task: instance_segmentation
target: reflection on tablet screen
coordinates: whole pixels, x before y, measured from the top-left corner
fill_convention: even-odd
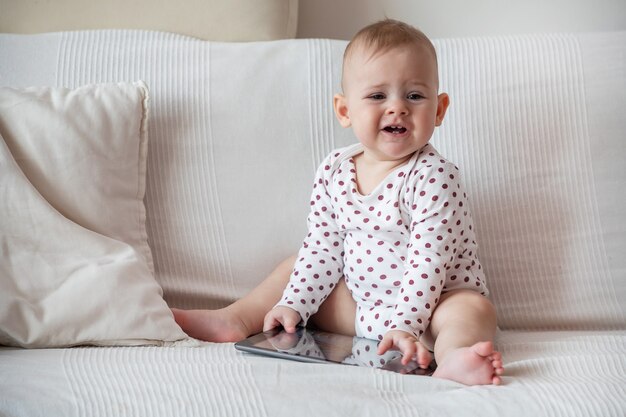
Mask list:
[[[421,369],[414,360],[405,365],[401,364],[402,354],[397,351],[389,351],[382,355],[376,354],[378,342],[373,340],[336,334],[303,328],[298,328],[296,333],[290,334],[281,329],[275,329],[271,331],[258,334],[235,344],[235,348],[248,352],[307,362],[329,362],[342,364],[377,368],[405,374],[431,375],[437,366],[434,362],[426,369]]]

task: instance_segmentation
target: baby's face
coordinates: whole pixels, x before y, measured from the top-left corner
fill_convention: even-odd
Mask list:
[[[372,56],[370,52],[360,47],[353,51],[345,66],[343,83],[344,95],[335,96],[335,110],[342,126],[346,127],[351,126],[357,137],[364,146],[366,155],[385,161],[397,161],[408,158],[430,140],[435,127],[441,123],[448,103],[447,94],[438,95],[438,80],[436,62],[432,52],[425,46],[415,45],[406,45]]]

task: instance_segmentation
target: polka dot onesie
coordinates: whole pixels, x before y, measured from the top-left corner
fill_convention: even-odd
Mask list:
[[[278,305],[291,307],[301,315],[304,325],[326,299],[340,278],[344,279],[357,305],[355,331],[358,336],[380,340],[387,331],[396,329],[408,332],[419,338],[427,327],[432,313],[442,292],[461,288],[474,290],[484,295],[488,294],[482,268],[478,260],[474,231],[465,193],[460,182],[458,169],[443,158],[430,143],[414,154],[407,163],[395,169],[369,195],[361,195],[356,186],[356,173],[353,157],[364,151],[361,144],[333,151],[321,164],[315,178],[308,221],[308,234],[305,238],[289,282]]]

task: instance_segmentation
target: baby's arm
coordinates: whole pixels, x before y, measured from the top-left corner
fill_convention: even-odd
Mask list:
[[[299,252],[290,280],[277,306],[290,308],[298,312],[304,325],[326,299],[343,274],[343,244],[345,232],[339,230],[335,218],[334,210],[329,187],[332,183],[332,174],[331,169],[333,156],[328,156],[317,171],[311,198],[311,209],[308,219],[308,233]]]
[[[465,194],[460,184],[458,169],[449,163],[426,166],[417,173],[415,184],[415,191],[410,208],[411,215],[410,236],[405,264],[405,272],[396,302],[394,313],[391,317],[389,329],[405,332],[405,337],[395,336],[391,339],[397,348],[409,335],[418,340],[429,324],[431,315],[437,305],[446,280],[446,271],[453,259],[463,237],[464,222],[468,221]]]

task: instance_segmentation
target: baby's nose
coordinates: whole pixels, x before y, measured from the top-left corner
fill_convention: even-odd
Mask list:
[[[389,104],[386,111],[387,114],[397,114],[404,115],[408,114],[408,108],[404,102],[403,100],[395,99],[397,100],[393,100],[389,101]]]

